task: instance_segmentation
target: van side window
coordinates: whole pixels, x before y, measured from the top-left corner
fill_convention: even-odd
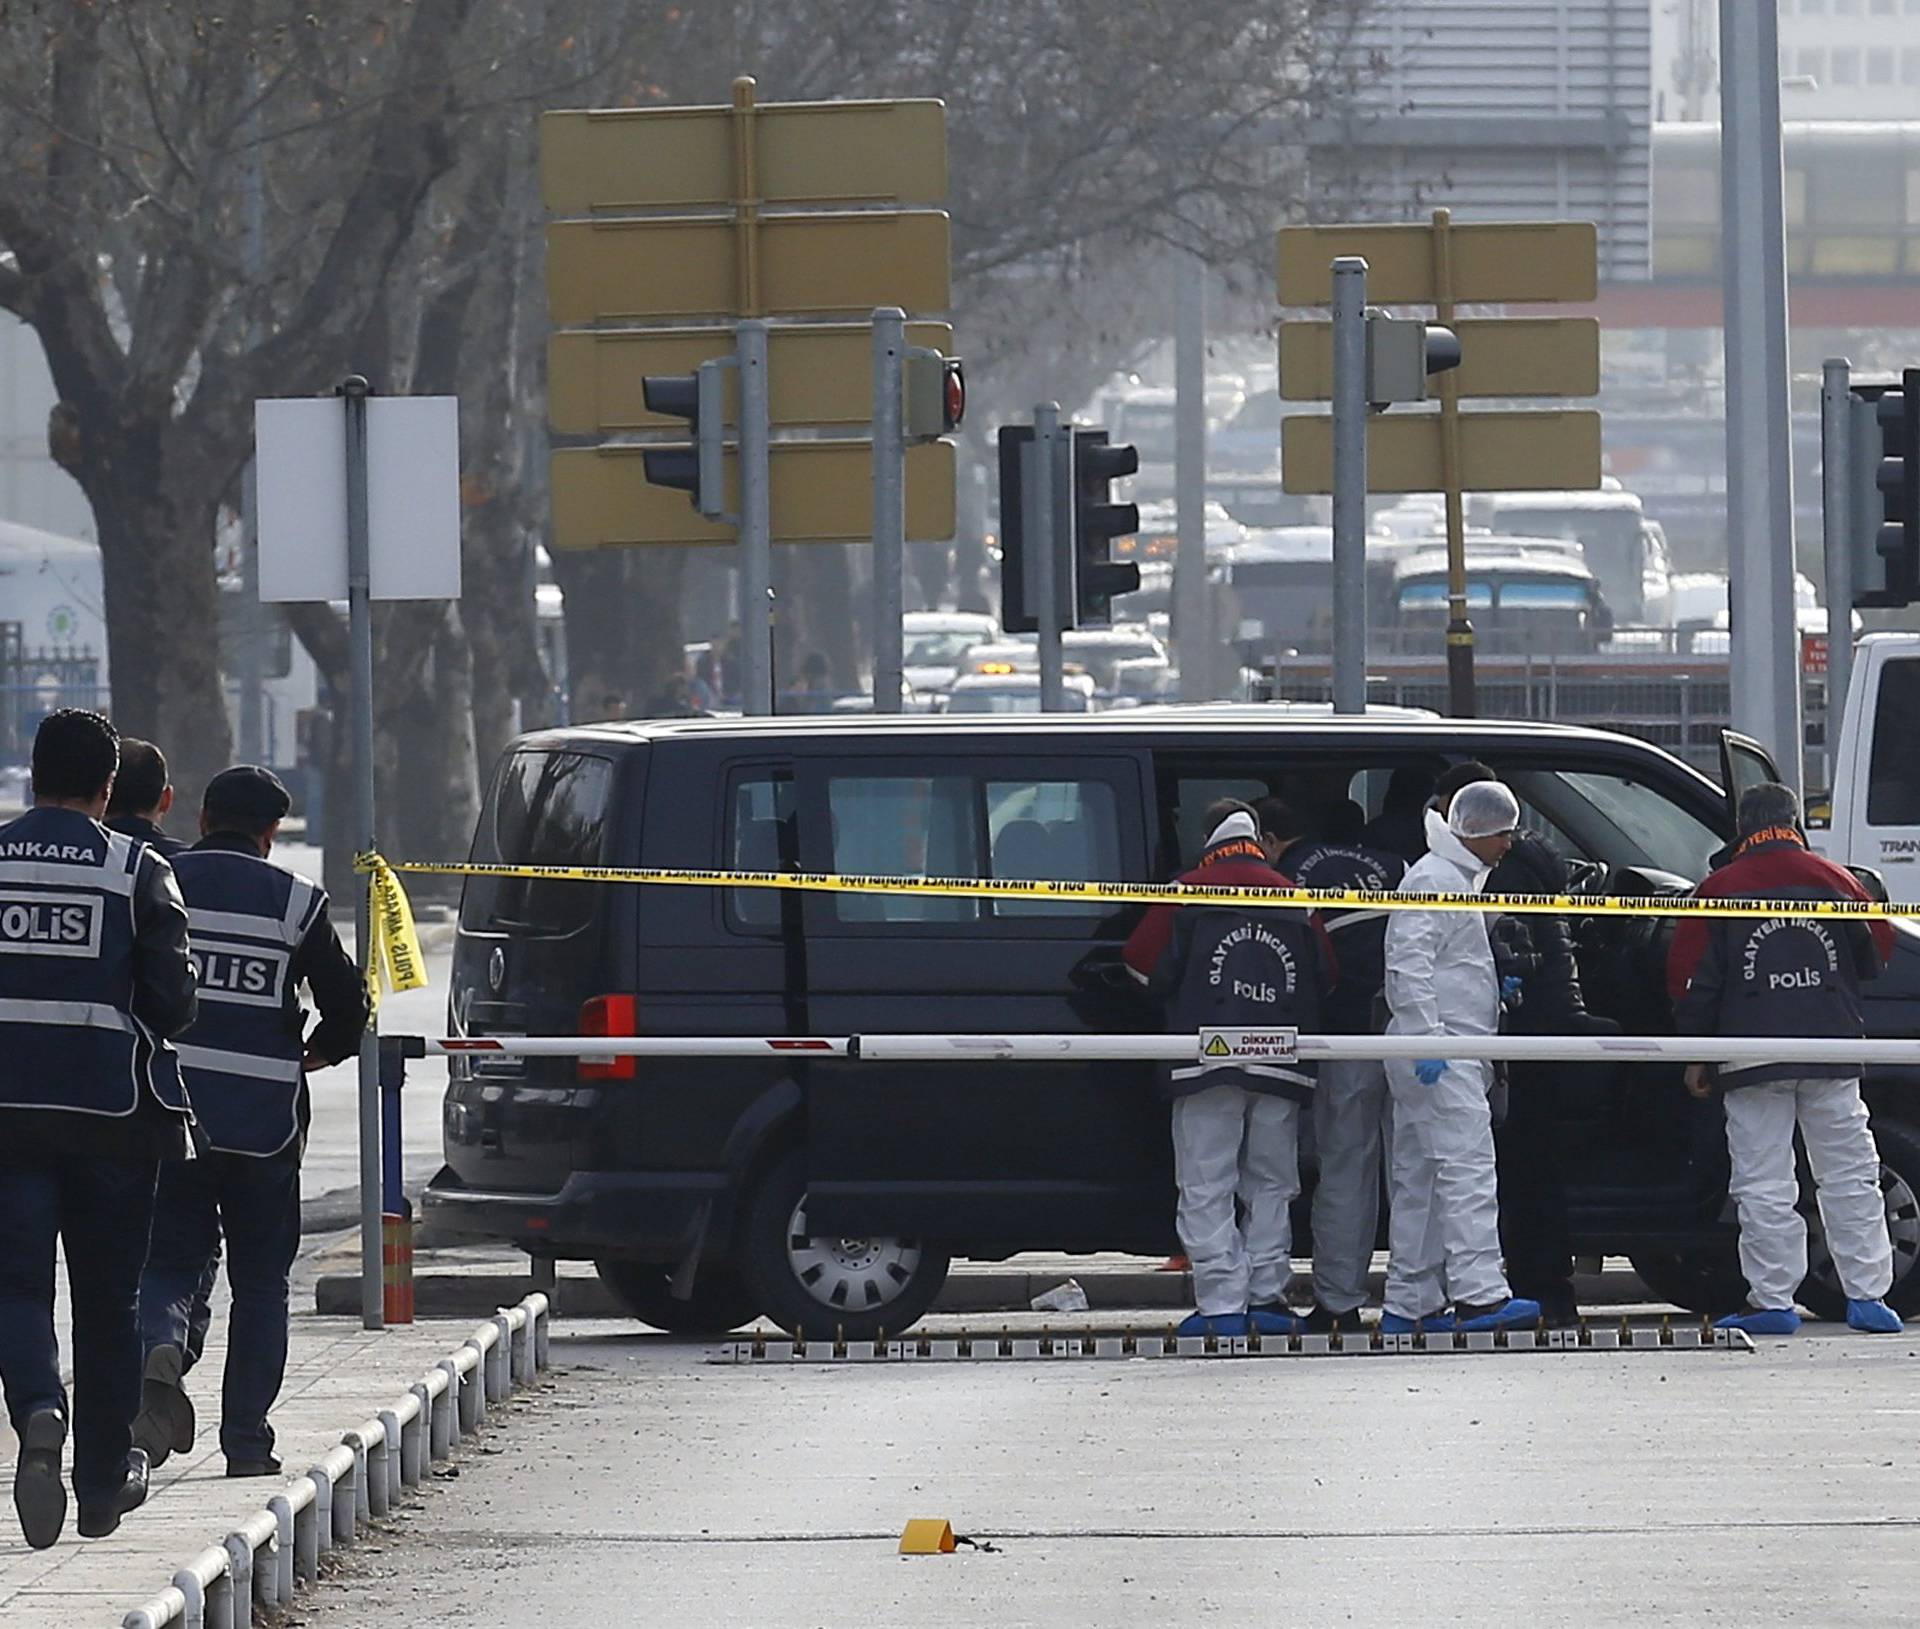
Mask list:
[[[997,879],[1094,881],[1115,881],[1121,879],[1119,819],[1113,786],[1105,780],[1020,781],[990,779],[984,786],[991,876]],[[1004,899],[990,902],[995,917],[1101,917],[1113,909],[1100,901]]]
[[[613,767],[608,760],[577,752],[518,752],[503,761],[488,808],[477,829],[472,854],[475,862],[547,866],[600,864]],[[584,926],[593,917],[595,884],[577,881],[478,877],[470,879],[462,904],[462,926],[471,929],[517,929],[564,934]]]
[[[979,877],[982,848],[971,779],[965,776],[832,776],[828,784],[834,872],[841,875]],[[979,920],[979,899],[839,893],[833,897],[837,918],[844,922],[955,922]]]
[[[1877,826],[1920,825],[1920,755],[1913,748],[1914,720],[1920,716],[1920,658],[1888,661],[1883,668],[1877,695],[1868,776],[1867,823]]]
[[[728,870],[771,872],[788,869],[785,858],[797,852],[790,825],[795,815],[794,787],[789,772],[753,769],[733,781],[727,812],[723,863]],[[725,908],[730,925],[752,931],[780,931],[782,894],[774,889],[727,889]]]

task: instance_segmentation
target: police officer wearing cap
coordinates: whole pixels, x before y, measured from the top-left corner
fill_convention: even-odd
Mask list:
[[[310,1112],[304,1073],[355,1055],[368,1018],[366,986],[331,925],[325,891],[267,858],[291,798],[277,776],[255,765],[221,771],[206,787],[201,818],[202,840],[174,861],[185,898],[199,978],[199,1018],[180,1040],[180,1060],[209,1152],[201,1159],[168,1170],[162,1180],[139,1303],[147,1352],[142,1404],[134,1435],[156,1464],[194,1441],[194,1412],[180,1380],[193,1361],[187,1338],[194,1300],[224,1227],[232,1302],[220,1432],[229,1477],[278,1474],[268,1414],[283,1382],[288,1336],[288,1277],[300,1231],[299,1169]],[[296,990],[303,982],[311,991],[320,1019],[309,1034]]]
[[[147,1466],[130,1432],[142,1394],[136,1298],[153,1210],[157,1164],[187,1156],[188,1106],[168,1038],[187,1029],[196,1011],[186,914],[172,870],[158,852],[101,826],[118,762],[118,734],[98,713],[63,708],[41,722],[32,749],[33,809],[0,829],[0,1377],[20,1447],[12,1492],[24,1535],[36,1550],[55,1544],[66,1522],[61,1456],[71,1424],[79,1533],[106,1536],[146,1497]],[[54,1319],[56,1241],[64,1248],[71,1298],[73,1403],[62,1382]]]

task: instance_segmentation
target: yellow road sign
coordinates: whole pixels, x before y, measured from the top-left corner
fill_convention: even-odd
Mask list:
[[[1449,324],[1461,342],[1461,362],[1453,375],[1461,397],[1568,397],[1597,395],[1599,385],[1599,324],[1594,318],[1536,318],[1459,319]],[[1325,400],[1331,397],[1332,363],[1331,323],[1292,320],[1279,325],[1279,391],[1284,399]]]
[[[1461,490],[1560,490],[1598,487],[1601,475],[1601,415],[1592,411],[1463,412],[1458,418]],[[1378,493],[1442,491],[1444,487],[1440,414],[1434,411],[1373,416],[1368,425],[1368,491]],[[1289,494],[1325,494],[1332,488],[1331,418],[1317,415],[1295,415],[1282,419],[1282,489]]]
[[[644,376],[689,374],[707,360],[734,354],[734,334],[728,327],[633,331],[564,330],[551,336],[549,347],[549,417],[553,430],[567,434],[684,428],[684,421],[646,411],[641,390]],[[776,427],[866,424],[872,417],[872,329],[863,323],[772,327],[769,331],[770,422]],[[921,322],[907,325],[907,343],[952,353],[954,337],[949,323]],[[737,422],[737,378],[727,374],[727,423]]]
[[[551,321],[558,325],[633,320],[731,316],[745,309],[733,222],[725,217],[660,217],[557,222],[548,227],[547,281]],[[878,306],[897,305],[911,313],[945,311],[949,305],[949,222],[943,211],[916,210],[893,213],[828,213],[761,217],[757,227],[761,312],[770,316],[807,316],[869,311]]]
[[[560,216],[727,204],[736,198],[735,111],[725,105],[670,108],[558,111],[542,115],[539,139],[542,188],[546,209]],[[870,203],[937,204],[948,190],[944,105],[936,100],[765,103],[751,110],[758,202],[764,205]]]
[[[1462,303],[1593,301],[1597,294],[1597,233],[1590,222],[1472,222],[1451,224],[1452,300]],[[1337,257],[1359,255],[1368,259],[1367,299],[1374,304],[1436,303],[1433,228],[1425,223],[1283,227],[1278,234],[1278,296],[1282,306],[1327,305],[1331,300],[1331,261]]]
[[[645,482],[642,445],[631,444],[556,450],[550,460],[554,548],[567,549],[650,544],[732,544],[735,528],[708,521],[694,511],[685,493]],[[872,528],[872,473],[870,444],[863,440],[775,441],[770,449],[772,539],[776,542],[856,542],[870,539]],[[952,442],[938,441],[909,447],[906,462],[906,536],[909,541],[943,541],[955,532],[955,454]],[[727,506],[738,511],[738,460],[735,448],[726,453]]]

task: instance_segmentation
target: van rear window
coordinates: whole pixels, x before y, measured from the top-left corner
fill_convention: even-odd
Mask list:
[[[1882,668],[1872,740],[1867,793],[1867,821],[1873,826],[1902,826],[1920,824],[1920,755],[1913,750],[1912,733],[1916,716],[1920,716],[1920,658],[1890,661]]]
[[[600,864],[613,767],[608,760],[578,752],[517,752],[503,761],[477,828],[472,858],[477,863],[552,866]],[[471,877],[462,902],[462,926],[469,929],[514,929],[547,933],[568,933],[586,924],[594,913],[596,883],[552,880]]]

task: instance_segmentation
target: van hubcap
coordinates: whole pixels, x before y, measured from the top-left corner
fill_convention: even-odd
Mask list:
[[[1920,1196],[1906,1179],[1883,1163],[1880,1169],[1880,1180],[1892,1249],[1894,1282],[1897,1286],[1920,1261]],[[1839,1294],[1842,1289],[1816,1207],[1808,1219],[1810,1275],[1819,1284]]]
[[[804,1196],[794,1208],[788,1231],[788,1256],[793,1275],[813,1299],[829,1309],[850,1312],[870,1312],[892,1303],[905,1291],[918,1270],[922,1253],[918,1241],[888,1237],[815,1236],[807,1226]]]

